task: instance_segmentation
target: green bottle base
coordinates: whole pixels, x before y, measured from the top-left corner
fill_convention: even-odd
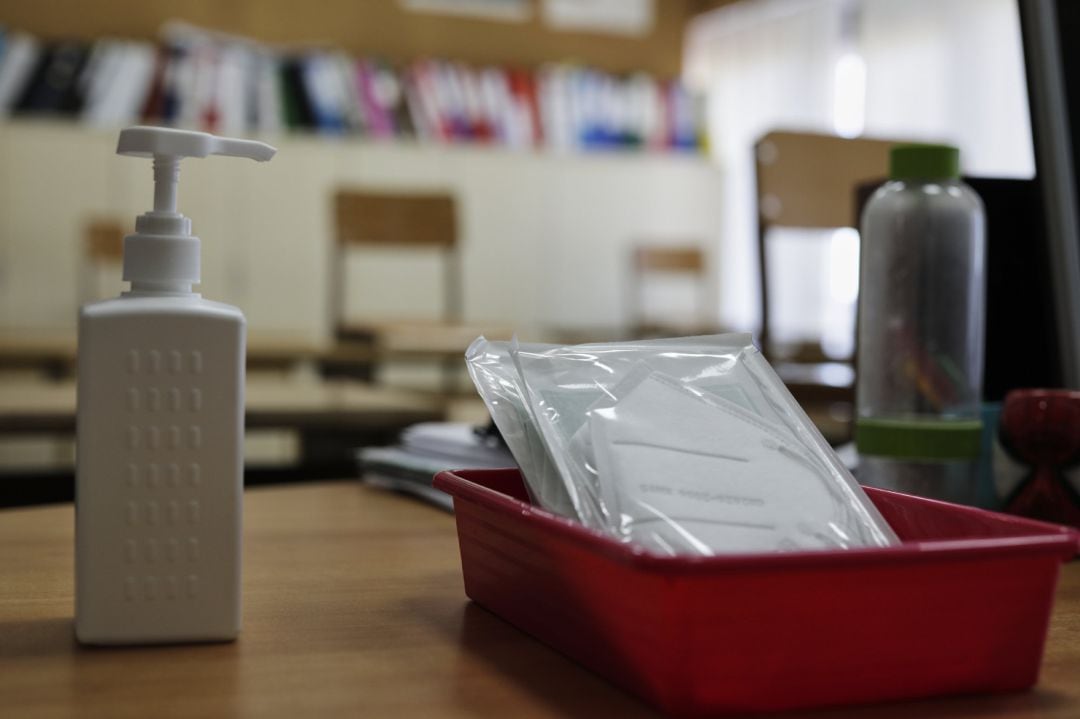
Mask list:
[[[860,454],[900,459],[931,461],[957,461],[978,459],[981,447],[982,421],[977,419],[952,420],[935,418],[911,419],[860,418],[855,422],[855,443]]]

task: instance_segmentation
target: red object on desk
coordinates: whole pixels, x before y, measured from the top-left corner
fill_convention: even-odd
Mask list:
[[[708,557],[662,557],[648,554],[530,505],[518,470],[472,470],[437,474],[434,486],[453,495],[466,594],[480,605],[668,713],[689,714],[780,710],[955,694],[1022,690],[1036,682],[1060,564],[1077,553],[1079,533],[1067,528],[906,495],[867,488],[868,494],[904,543],[891,548]]]
[[[1004,501],[1004,507],[1007,512],[1080,527],[1080,391],[1060,390],[1014,390],[1006,396],[1002,410],[999,433],[1002,449],[1032,469],[1024,478]],[[1065,476],[1068,471],[1073,477]]]

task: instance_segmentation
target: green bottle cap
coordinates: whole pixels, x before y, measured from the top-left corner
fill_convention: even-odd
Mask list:
[[[930,461],[971,460],[979,457],[982,435],[982,423],[979,419],[961,420],[933,419],[895,419],[861,418],[856,422],[855,433],[856,446],[860,454],[900,459]]]
[[[959,164],[959,150],[955,147],[944,145],[920,144],[901,144],[892,147],[890,153],[890,178],[894,180],[919,179],[956,179],[960,177]]]

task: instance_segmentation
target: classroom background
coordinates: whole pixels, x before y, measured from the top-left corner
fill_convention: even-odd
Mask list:
[[[202,295],[242,307],[249,321],[248,482],[354,476],[356,449],[389,441],[404,427],[423,419],[486,420],[462,368],[461,355],[474,337],[566,342],[750,330],[830,442],[851,436],[855,304],[858,291],[857,183],[886,176],[886,149],[895,139],[946,142],[960,147],[965,175],[1030,179],[1034,164],[1017,8],[1012,0],[379,0],[360,2],[98,0],[93,3],[8,1],[0,9],[0,452],[4,504],[70,498],[73,463],[74,357],[78,306],[120,293],[121,240],[151,201],[147,165],[114,155],[117,129],[130,124],[161,124],[264,139],[280,150],[270,167],[189,160],[182,170],[180,206],[203,241]]]

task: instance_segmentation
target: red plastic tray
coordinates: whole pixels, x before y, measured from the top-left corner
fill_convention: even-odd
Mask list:
[[[479,604],[631,692],[670,713],[691,714],[780,710],[966,693],[1020,691],[1036,682],[1060,565],[1080,549],[1080,534],[1067,528],[868,487],[868,495],[903,541],[900,547],[705,558],[661,557],[640,551],[530,505],[518,470],[467,470],[437,474],[434,486],[453,495],[466,594]]]

